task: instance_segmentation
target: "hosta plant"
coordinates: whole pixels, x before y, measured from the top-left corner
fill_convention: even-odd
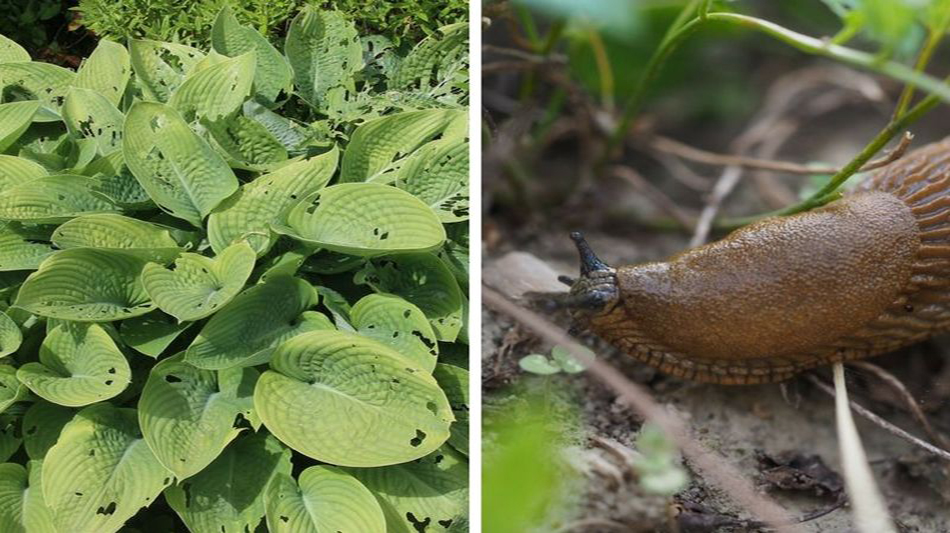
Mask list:
[[[468,208],[465,27],[448,27],[399,58],[377,40],[357,37],[353,23],[336,12],[307,7],[295,17],[283,52],[224,9],[215,21],[209,51],[167,42],[131,40],[127,47],[104,39],[77,71],[35,61],[14,41],[0,36],[0,478],[0,532],[106,533],[115,531],[272,532],[396,532],[465,530],[468,462],[467,282]]]

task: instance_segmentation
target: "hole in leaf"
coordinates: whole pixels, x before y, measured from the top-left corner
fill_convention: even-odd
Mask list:
[[[420,520],[415,517],[412,512],[407,512],[406,515],[407,520],[412,524],[414,529],[419,533],[424,533],[431,522],[431,517],[427,517],[423,520]]]
[[[112,501],[107,506],[103,507],[98,507],[97,514],[107,515],[111,515],[115,512],[116,506],[116,502]]]
[[[426,433],[418,429],[416,431],[416,436],[410,440],[410,446],[417,447],[421,445],[427,436]]]
[[[182,381],[182,379],[178,377],[171,374],[167,374],[164,378],[166,382],[171,383],[177,383]]]
[[[437,404],[434,402],[430,401],[426,403],[426,408],[435,415],[436,414],[438,414]]]

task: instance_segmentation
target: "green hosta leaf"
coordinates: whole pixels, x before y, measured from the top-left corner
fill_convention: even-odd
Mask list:
[[[95,190],[105,195],[112,201],[127,211],[156,208],[155,204],[124,162],[124,154],[119,150],[93,161],[85,170],[85,174],[93,176],[97,183]]]
[[[288,277],[276,277],[266,283],[254,286],[244,291],[209,320],[187,351],[185,360],[199,368],[212,369],[222,369],[237,366],[251,366],[267,362],[274,348],[283,341],[303,332],[317,329],[324,323],[308,320],[308,314],[304,312],[318,303],[318,296],[311,285],[300,279]]]
[[[453,419],[446,397],[433,378],[413,362],[379,342],[351,333],[336,331],[320,331],[300,335],[282,344],[274,353],[270,370],[261,375],[254,393],[255,408],[267,428],[284,443],[306,456],[332,464],[350,466],[379,466],[404,462],[423,456],[440,446],[449,436],[448,428]]]
[[[269,483],[278,474],[289,474],[291,470],[290,452],[271,436],[264,433],[239,437],[212,463],[204,470],[192,477],[166,489],[165,496],[169,504],[187,525],[190,531],[216,533],[244,533],[255,530],[265,513],[264,502],[264,493]]]
[[[467,220],[469,215],[469,168],[468,141],[463,138],[450,138],[442,140],[430,142],[419,149],[402,167],[396,175],[396,184],[400,187],[432,207],[442,222],[447,223]]]
[[[131,379],[131,371],[127,361],[106,331],[97,324],[66,324],[55,327],[47,336],[40,349],[40,363],[30,362],[20,367],[17,373],[18,379],[38,396],[57,404],[72,407],[84,406],[111,398],[122,392],[128,385]]]
[[[0,63],[0,87],[4,101],[10,102],[22,100],[39,100],[40,110],[32,120],[46,122],[59,120],[59,111],[65,97],[67,89],[75,79],[75,72],[50,63],[32,62]]]
[[[209,67],[192,71],[175,91],[169,101],[169,105],[177,110],[187,119],[195,118],[214,122],[237,111],[250,94],[252,83],[254,79],[255,61],[255,53],[247,53],[238,57],[226,59]]]
[[[19,62],[28,62],[32,59],[27,51],[14,41],[0,34],[0,63]]]
[[[107,197],[95,191],[96,180],[76,175],[55,175],[34,179],[10,188],[0,193],[0,219],[15,220],[36,223],[58,223],[83,214],[114,212],[117,208]]]
[[[48,172],[40,165],[27,159],[8,155],[0,155],[0,193],[1,193],[12,187],[42,177],[47,176]]]
[[[14,353],[21,345],[23,338],[19,327],[7,313],[0,312],[0,358]]]
[[[126,120],[123,147],[126,164],[153,200],[170,214],[188,221],[197,226],[201,226],[201,220],[222,201],[237,190],[238,182],[233,172],[211,146],[192,131],[179,114],[172,108],[161,104],[140,102],[133,105]]]
[[[119,409],[105,402],[82,409],[63,429],[57,442],[49,451],[44,462],[42,479],[44,496],[58,530],[80,533],[111,533],[116,531],[141,508],[152,503],[170,479],[169,474],[151,452],[140,433],[134,409]]]
[[[63,119],[71,135],[78,139],[93,139],[97,144],[99,154],[106,155],[121,149],[122,130],[125,117],[108,99],[97,92],[91,90],[72,87],[68,92],[62,109]]]
[[[42,463],[38,461],[28,462],[29,472],[20,464],[8,463],[0,464],[0,531],[7,533],[57,533],[52,518],[43,498],[42,477]]]
[[[353,256],[325,250],[320,250],[308,258],[308,259],[302,267],[303,271],[321,274],[336,274],[350,271],[355,269],[365,263],[366,258],[358,256]]]
[[[25,413],[22,423],[25,450],[31,459],[42,459],[50,448],[55,444],[63,427],[72,419],[76,412],[75,409],[40,400],[32,405]]]
[[[26,394],[26,389],[16,378],[17,369],[9,365],[0,364],[0,412],[4,411],[14,403],[23,399]]]
[[[181,323],[176,319],[159,311],[155,311],[141,316],[122,321],[120,331],[122,341],[131,348],[143,354],[153,358],[159,357],[177,337],[193,324],[189,322]]]
[[[307,142],[315,135],[307,126],[284,117],[251,100],[244,103],[244,115],[260,124],[289,151],[299,151],[304,149]]]
[[[553,375],[561,372],[561,368],[555,363],[542,354],[530,354],[519,359],[519,365],[521,369],[536,375]]]
[[[239,242],[226,249],[214,259],[191,253],[182,254],[169,270],[154,262],[146,265],[142,274],[142,281],[146,290],[160,309],[182,321],[194,321],[210,315],[229,302],[240,292],[252,272],[256,257],[254,250],[246,242]]]
[[[469,391],[469,371],[453,365],[439,363],[434,370],[433,375],[446,395],[453,412],[455,419],[450,429],[451,433],[448,442],[454,449],[468,456],[469,452],[469,414],[470,410]]]
[[[459,284],[463,291],[467,289],[469,277],[469,229],[467,223],[446,224],[446,230],[448,238],[442,250],[438,251],[438,256],[455,276]]]
[[[353,90],[353,74],[362,69],[362,51],[358,35],[354,26],[341,12],[324,9],[315,5],[305,5],[294,19],[288,32],[285,44],[285,53],[288,58],[293,71],[296,88],[301,97],[320,110],[326,109],[325,95],[333,88],[342,87]]]
[[[467,509],[468,465],[462,456],[448,447],[444,447],[418,460],[384,468],[353,468],[347,470],[360,480],[377,498],[387,519],[387,533],[416,533],[421,528],[428,532],[444,532],[465,515]]]
[[[212,45],[216,51],[230,57],[236,57],[251,51],[255,53],[256,65],[254,77],[255,91],[261,102],[270,107],[274,107],[281,92],[288,92],[292,89],[293,73],[287,61],[270,43],[267,39],[255,30],[240,25],[229,6],[225,5],[216,18],[211,35]]]
[[[466,136],[467,122],[466,113],[462,110],[431,109],[431,110],[404,112],[369,121],[357,128],[352,137],[342,161],[340,182],[360,182],[374,180],[385,180],[381,175],[398,169],[407,156],[426,143],[441,135],[445,138],[457,138]]]
[[[232,161],[232,166],[254,170],[265,170],[287,160],[288,156],[287,150],[280,141],[276,138],[260,123],[243,115],[237,115],[212,123],[206,124],[216,143]]]
[[[444,228],[430,208],[408,193],[386,185],[363,183],[334,184],[308,196],[287,211],[285,225],[271,225],[276,231],[330,250],[352,255],[367,256],[381,255],[397,251],[425,251],[438,249],[445,240]]]
[[[350,322],[360,334],[386,344],[430,373],[435,368],[438,355],[438,341],[424,313],[413,304],[395,295],[383,294],[372,294],[364,297],[354,305],[350,311]]]
[[[12,413],[6,413],[0,416],[0,459],[7,461],[19,450],[23,442],[20,429],[21,415]]]
[[[84,62],[78,71],[72,85],[77,88],[90,90],[102,96],[114,107],[118,107],[125,91],[126,86],[131,75],[130,57],[126,47],[106,39],[100,39],[96,48]]]
[[[0,104],[0,151],[4,151],[8,148],[25,132],[32,122],[34,116],[40,107],[40,103],[36,101],[26,101],[24,102],[13,102],[4,104]]]
[[[278,473],[268,487],[265,496],[267,525],[270,533],[316,533],[341,531],[368,533],[386,533],[386,525],[382,510],[371,492],[352,476],[341,469],[330,466],[310,466],[299,475],[299,484],[288,474]]]
[[[141,315],[155,309],[138,278],[145,262],[130,255],[87,248],[62,250],[46,259],[37,271],[30,275],[20,289],[15,305],[36,315],[75,321],[114,321]]]
[[[357,282],[366,282],[377,292],[396,294],[418,306],[426,315],[440,341],[454,342],[463,326],[463,295],[453,274],[438,257],[431,254],[399,254],[371,260],[362,271],[357,274]]]
[[[132,255],[143,260],[167,263],[179,254],[181,249],[169,233],[168,228],[140,220],[114,214],[94,214],[75,218],[59,226],[52,235],[52,242],[61,249],[82,248],[93,248]]]
[[[204,54],[195,48],[174,43],[165,43],[148,40],[132,40],[129,46],[131,63],[146,100],[164,103],[168,101],[172,93],[183,81],[186,73],[204,58]]]
[[[49,243],[50,237],[48,226],[40,226],[22,225],[16,222],[0,223],[0,271],[23,270],[35,270],[43,260],[55,251]]]
[[[229,245],[241,239],[246,239],[260,256],[266,253],[273,245],[276,238],[270,230],[270,224],[277,222],[280,214],[288,207],[307,195],[323,188],[337,168],[338,150],[335,148],[325,154],[293,163],[271,173],[263,175],[251,182],[242,186],[239,192],[226,200],[210,215],[208,223],[208,236],[214,250],[219,253]]]
[[[416,45],[408,55],[399,64],[390,80],[390,87],[397,88],[412,89],[416,91],[431,92],[433,83],[441,85],[446,83],[449,72],[468,58],[468,23],[457,23],[439,29],[440,35],[431,35]],[[465,75],[464,83],[468,81]]]
[[[228,369],[217,372],[199,369],[182,361],[181,354],[161,362],[152,368],[138,404],[139,422],[146,441],[158,460],[180,480],[196,474],[208,466],[241,431],[232,425],[239,414],[249,419],[254,384],[259,374],[253,369]]]

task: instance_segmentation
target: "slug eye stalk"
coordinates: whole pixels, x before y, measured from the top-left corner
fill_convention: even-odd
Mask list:
[[[563,282],[570,282],[571,289],[569,294],[563,302],[565,306],[579,312],[598,313],[609,311],[618,300],[619,292],[615,270],[598,258],[580,232],[574,231],[570,235],[577,248],[581,262],[580,269],[581,276],[575,280],[564,277],[558,278]]]

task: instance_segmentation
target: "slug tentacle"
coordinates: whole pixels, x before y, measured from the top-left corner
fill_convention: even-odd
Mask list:
[[[574,231],[570,235],[577,248],[581,263],[579,279],[572,280],[570,292],[565,300],[565,305],[573,310],[576,315],[594,315],[609,312],[617,304],[619,293],[616,271],[598,258],[581,233]],[[560,277],[562,283],[566,280]]]

